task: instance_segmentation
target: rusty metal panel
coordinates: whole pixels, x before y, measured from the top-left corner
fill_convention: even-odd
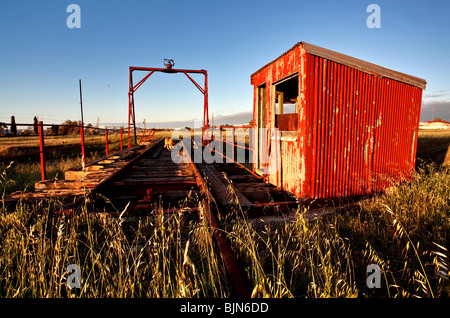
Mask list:
[[[312,120],[314,140],[313,154],[309,167],[314,185],[309,196],[323,198],[362,195],[381,190],[395,182],[406,180],[414,170],[417,133],[422,89],[387,78],[381,78],[320,57],[315,56],[309,60],[314,62],[314,73],[310,73],[308,81],[313,93],[312,103],[315,110]]]
[[[275,118],[276,122],[275,124],[278,129],[282,131],[297,131],[298,129],[298,114],[293,113],[295,114],[277,114]]]
[[[374,186],[375,191],[379,191],[395,182],[402,181],[409,178],[412,172],[414,171],[421,100],[422,96],[422,90],[411,86],[387,79],[380,79],[380,86],[383,92],[377,97],[379,98],[380,110],[376,122],[374,150],[374,160],[372,170],[375,179]],[[393,89],[397,93],[389,94]]]
[[[293,193],[299,193],[299,189],[300,185],[299,180],[300,168],[299,161],[299,157],[292,154],[298,154],[298,144],[296,140],[292,139],[292,140],[287,139],[285,140],[281,140],[281,172],[280,177],[281,187]]]

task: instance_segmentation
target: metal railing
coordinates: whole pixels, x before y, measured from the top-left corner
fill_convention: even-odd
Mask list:
[[[252,140],[253,136],[249,133],[249,147],[238,143],[236,139],[236,129],[248,129],[251,133],[254,126],[241,126],[237,127],[231,126],[212,126],[202,129],[202,137],[203,146],[210,149],[243,168],[258,178],[264,178],[264,176],[260,176],[256,174],[253,164],[251,170],[240,162],[236,161],[236,153],[235,149],[238,148],[244,149],[249,151],[249,157],[253,156],[254,148],[252,145]],[[223,144],[227,144],[231,145],[231,154],[224,154]],[[213,150],[210,146],[211,141],[218,141],[218,149]],[[231,140],[227,140],[226,133],[224,138],[223,130],[227,130],[231,131]],[[218,137],[214,136],[214,132],[218,132]]]
[[[47,180],[46,167],[46,153],[54,152],[66,149],[76,148],[80,147],[82,164],[86,164],[86,159],[85,148],[93,146],[105,146],[105,155],[109,155],[110,146],[115,144],[120,143],[120,150],[123,150],[123,142],[127,141],[128,137],[123,138],[123,127],[120,128],[120,138],[118,141],[110,142],[108,136],[109,128],[101,128],[89,126],[61,124],[57,125],[51,124],[45,124],[41,121],[39,121],[37,126],[39,141],[39,151],[34,151],[22,154],[7,156],[0,156],[0,162],[5,162],[14,161],[18,159],[27,158],[39,155],[41,170],[41,176],[42,180]],[[44,127],[52,127],[52,126],[77,128],[79,129],[80,143],[70,145],[51,147],[45,147],[45,138]],[[104,130],[105,142],[103,143],[85,143],[85,129],[94,129],[98,131]],[[146,141],[155,139],[155,130],[149,130],[149,134],[145,137],[146,131],[145,129],[141,139],[140,144]],[[33,124],[15,124],[16,127],[24,126],[29,127],[33,126]],[[3,123],[4,126],[11,127],[11,124]],[[128,142],[128,148],[132,146]]]

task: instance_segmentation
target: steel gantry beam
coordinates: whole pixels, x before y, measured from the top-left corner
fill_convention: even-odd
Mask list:
[[[137,90],[154,72],[173,73],[184,73],[189,79],[199,90],[204,96],[204,104],[203,127],[209,127],[208,104],[208,78],[206,70],[174,69],[174,63],[172,59],[164,59],[165,68],[139,67],[129,67],[129,87],[128,98],[129,102],[128,121],[128,147],[130,147],[131,127],[133,124],[135,144],[137,144],[135,112],[134,98],[134,94]],[[135,86],[133,83],[133,71],[140,71],[149,72],[146,76],[139,81]],[[204,74],[204,86],[199,85],[189,74]]]

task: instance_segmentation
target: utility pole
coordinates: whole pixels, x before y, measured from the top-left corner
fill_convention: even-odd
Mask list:
[[[79,84],[80,98],[81,114],[81,124],[83,128],[84,126],[84,122],[83,111],[82,94],[82,92],[81,79],[79,79]]]
[[[86,162],[85,152],[84,139],[84,118],[83,113],[82,94],[81,79],[79,79],[80,98],[81,114],[81,122],[80,133],[81,145],[82,157],[83,169]]]

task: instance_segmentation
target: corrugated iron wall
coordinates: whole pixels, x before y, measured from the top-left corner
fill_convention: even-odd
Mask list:
[[[307,160],[307,169],[311,169],[310,176],[311,180],[305,180],[310,186],[309,193],[302,193],[303,196],[323,198],[360,195],[382,190],[393,180],[400,181],[410,176],[414,169],[418,126],[422,89],[387,78],[380,78],[332,61],[308,54],[307,61],[308,76],[306,85],[309,92],[305,107],[313,107],[307,126],[312,134],[312,160]]]
[[[379,109],[378,111],[379,115],[375,122],[374,158],[372,166],[372,170],[374,181],[374,190],[379,191],[392,183],[392,179],[401,181],[410,177],[414,170],[416,154],[417,141],[421,102],[422,98],[422,89],[409,85],[403,84],[399,82],[384,78],[378,80],[379,91],[376,97],[376,103]]]

